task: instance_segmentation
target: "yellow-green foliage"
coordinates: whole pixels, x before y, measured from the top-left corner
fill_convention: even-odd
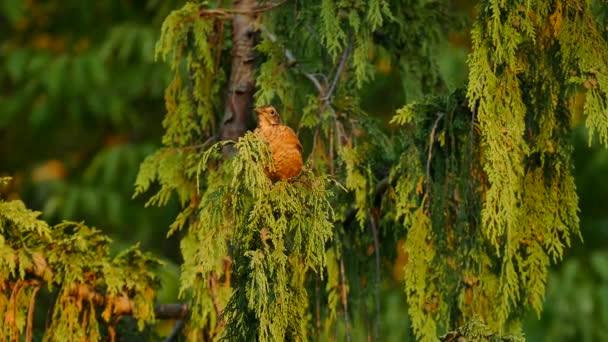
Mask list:
[[[522,198],[516,202],[519,217],[508,218],[518,223],[494,234],[488,234],[488,223],[483,220],[492,197],[483,197],[483,192],[491,190],[492,178],[490,173],[484,174],[481,170],[494,160],[487,157],[488,149],[476,145],[481,126],[473,125],[472,113],[462,107],[462,95],[457,93],[445,99],[430,99],[426,102],[408,105],[398,112],[392,122],[414,129],[417,133],[406,138],[409,149],[392,173],[398,182],[395,189],[398,197],[396,213],[408,230],[405,247],[408,257],[405,273],[409,307],[414,330],[421,339],[433,340],[438,332],[453,328],[475,315],[483,316],[493,331],[507,328],[521,317],[513,312],[513,308],[530,305],[540,314],[545,288],[548,266],[561,258],[565,247],[570,244],[572,234],[578,234],[577,199],[570,171],[569,155],[571,148],[566,142],[567,127],[553,134],[542,131],[537,136],[544,135],[561,144],[560,152],[552,152],[525,160],[525,175],[521,182],[523,187]],[[449,311],[456,306],[459,311]]]
[[[498,335],[489,328],[479,316],[475,316],[468,321],[468,322],[457,329],[445,335],[440,338],[441,341],[457,341],[462,340],[476,342],[497,342],[501,341],[506,342],[521,342],[525,341],[524,335],[520,333],[516,333],[511,335],[501,336]]]
[[[578,202],[571,170],[571,148],[569,136],[572,114],[570,98],[581,92],[586,92],[587,126],[605,144],[608,127],[606,100],[606,67],[607,45],[587,7],[573,2],[551,1],[482,1],[472,33],[473,50],[469,58],[470,74],[467,97],[471,112],[463,108],[464,100],[459,93],[445,99],[434,99],[408,105],[398,112],[393,121],[413,132],[405,140],[411,151],[393,171],[397,184],[397,211],[408,231],[405,247],[408,257],[405,283],[414,331],[421,340],[432,340],[442,330],[453,328],[479,314],[493,331],[507,329],[520,320],[522,307],[531,306],[539,315],[542,308],[548,269],[551,263],[560,260],[572,237],[579,235]]]
[[[579,234],[577,207],[578,200],[570,170],[571,147],[568,140],[572,111],[568,104],[571,96],[586,90],[585,111],[591,134],[597,133],[604,144],[608,130],[606,98],[608,89],[606,82],[608,48],[588,8],[572,2],[552,1],[481,2],[479,17],[472,32],[474,47],[469,63],[471,69],[468,93],[472,108],[477,111],[481,134],[485,169],[489,185],[482,213],[482,230],[500,257],[500,304],[498,308],[499,321],[503,323],[520,303],[529,303],[540,314],[549,259],[556,261],[562,257],[564,248],[570,244],[570,236]]]
[[[507,328],[506,320],[500,317],[500,300],[504,294],[499,286],[502,272],[497,267],[501,262],[481,229],[480,220],[483,192],[487,186],[481,163],[477,129],[472,123],[471,113],[464,105],[464,92],[457,92],[446,98],[431,98],[424,102],[410,104],[398,112],[392,121],[405,127],[403,138],[405,149],[400,161],[393,169],[391,175],[396,182],[395,190],[397,197],[395,210],[397,219],[407,228],[407,236],[404,247],[408,260],[405,266],[405,286],[412,326],[418,339],[425,341],[432,341],[443,332],[454,329],[477,316],[483,317],[493,332]],[[531,295],[543,294],[534,291],[544,291],[545,274],[536,272],[525,284]],[[527,251],[519,258],[539,268],[544,267],[542,255],[529,257]]]
[[[273,184],[264,172],[264,167],[271,167],[268,148],[256,135],[249,133],[234,144],[237,154],[225,162],[220,170],[208,172],[221,172],[223,181],[216,179],[203,193],[200,201],[198,222],[190,226],[185,242],[192,239],[198,242],[181,246],[185,260],[194,260],[195,256],[218,250],[223,251],[213,257],[225,258],[228,246],[232,250],[234,286],[232,296],[225,312],[227,327],[224,336],[229,340],[239,339],[282,340],[287,337],[307,339],[307,307],[308,299],[305,282],[311,272],[319,274],[325,264],[325,244],[332,236],[332,211],[329,203],[328,180],[306,171],[296,180],[291,182],[281,181]],[[199,262],[184,264],[184,274],[190,274],[193,270],[204,280],[206,270]],[[217,154],[221,143],[208,150],[205,155]],[[214,249],[203,243],[208,239],[215,239]],[[194,298],[208,295],[207,291],[194,292]],[[192,286],[202,279],[198,278],[192,283],[184,281],[182,286]]]
[[[0,340],[19,340],[19,336],[31,333],[32,321],[27,322],[35,307],[36,292],[44,286],[57,293],[53,308],[52,319],[44,334],[44,341],[100,340],[101,334],[99,327],[100,312],[104,322],[110,322],[114,314],[132,314],[137,321],[140,329],[154,320],[154,293],[159,284],[152,270],[160,264],[156,259],[142,252],[135,246],[114,257],[109,254],[109,238],[99,232],[80,223],[66,222],[52,227],[37,218],[41,213],[28,210],[21,201],[0,202],[0,322],[4,322],[0,334]]]
[[[165,101],[167,112],[162,124],[166,131],[162,142],[168,146],[186,146],[196,143],[203,133],[208,134],[215,128],[214,113],[217,108],[217,98],[213,96],[218,93],[221,88],[223,76],[221,70],[217,70],[214,57],[220,47],[210,44],[209,38],[213,25],[213,20],[200,20],[199,11],[205,5],[192,2],[187,2],[182,8],[174,11],[166,18],[163,24],[160,38],[156,45],[156,58],[168,62],[173,72],[173,78],[165,92]]]
[[[300,339],[307,339],[308,297],[305,285],[309,275],[320,274],[325,264],[325,244],[331,238],[333,225],[328,178],[316,176],[306,169],[297,180],[272,183],[263,170],[272,167],[268,146],[255,135],[250,133],[232,145],[236,152],[234,156],[220,164],[222,148],[227,142],[218,143],[196,157],[199,161],[194,168],[196,172],[192,174],[192,183],[201,185],[193,195],[197,198],[178,217],[172,229],[181,229],[187,225],[187,232],[180,245],[185,262],[182,267],[181,294],[192,294],[192,309],[189,334],[190,338],[200,338],[204,328],[211,330],[210,336],[217,338],[224,336],[227,340],[242,339],[281,340],[287,336]],[[140,175],[155,174],[147,171],[144,163]],[[226,266],[231,262],[231,272]]]

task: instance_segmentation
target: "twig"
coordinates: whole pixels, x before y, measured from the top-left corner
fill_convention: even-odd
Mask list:
[[[40,290],[41,286],[39,285],[33,288],[31,295],[28,312],[26,330],[26,334],[25,341],[27,342],[32,342],[33,326],[34,313],[35,305],[35,298],[38,291]]]
[[[375,334],[375,341],[380,341],[380,314],[381,310],[380,297],[381,275],[380,264],[380,251],[378,231],[377,218],[374,214],[371,209],[369,209],[370,223],[371,228],[373,236],[374,244],[375,256],[376,278],[375,294],[376,300],[376,311]]]
[[[223,19],[231,19],[231,14],[254,14],[266,11],[280,6],[288,0],[284,0],[277,3],[267,3],[264,5],[255,8],[249,9],[232,9],[220,8],[210,9],[204,8],[199,11],[199,16],[203,17],[216,16],[220,17]]]
[[[317,78],[313,75],[307,72],[301,71],[305,77],[311,81],[319,93],[322,94],[326,91],[324,89],[321,85]]]
[[[317,341],[321,341],[321,324],[320,303],[320,291],[319,278],[319,274],[316,274],[315,283],[315,304],[316,326],[315,324],[316,329]]]
[[[350,44],[345,47],[345,48],[341,56],[339,64],[330,87],[322,99],[324,103],[324,109],[327,105],[336,87],[338,81],[342,73],[346,63],[347,57],[350,52]]]
[[[368,308],[367,304],[367,300],[363,299],[362,300],[363,295],[362,290],[359,295],[359,300],[361,303],[365,324],[365,329],[367,337],[367,341],[369,342],[373,341],[371,329],[370,317]],[[364,287],[366,286],[363,283],[363,279],[361,279],[361,286]]]
[[[210,144],[218,139],[218,138],[217,134],[213,136],[209,137],[206,141],[200,144],[191,145],[178,147],[174,147],[171,149],[180,150],[198,149],[202,149],[209,146]]]
[[[329,150],[329,172],[332,177],[334,177],[334,139],[333,126],[329,126],[328,136],[329,140],[328,144]]]
[[[472,107],[471,108],[471,122],[470,133],[469,140],[470,138],[469,144],[470,148],[469,149],[469,156],[471,157],[473,154],[473,147],[474,131],[475,123],[477,115],[477,103],[474,103]]]
[[[389,186],[389,180],[387,176],[381,180],[377,183],[373,193],[374,197],[374,205],[377,205],[382,196]],[[343,223],[344,226],[348,226],[356,217],[356,210],[352,207],[347,210]]]
[[[217,277],[215,273],[212,273],[209,281],[210,283],[210,287],[212,300],[216,313],[218,321],[218,326],[223,326],[224,324],[224,319],[222,313],[222,308],[219,297],[218,292],[217,285],[218,281]]]
[[[444,113],[440,112],[439,112],[432,128],[432,129],[429,140],[429,144],[427,161],[426,168],[426,178],[427,196],[430,196],[430,166],[432,158],[432,149],[434,142],[435,135],[438,124],[440,120],[444,115]],[[427,204],[429,203],[428,201]]]
[[[325,88],[321,84],[314,74],[305,71],[298,68],[298,69],[305,77],[311,81],[319,93],[320,94],[325,94]],[[287,61],[288,66],[295,67],[298,65],[298,61],[293,54],[289,49],[285,48],[284,51],[285,57]],[[259,25],[259,30],[273,43],[277,43],[277,37],[272,32],[268,31],[264,25]]]
[[[178,335],[185,324],[184,320],[180,320],[182,319],[176,321],[171,332],[164,340],[164,342],[169,342],[176,341],[178,336]]]
[[[351,341],[350,328],[350,322],[348,308],[348,302],[346,286],[346,278],[345,273],[344,260],[343,256],[340,256],[340,266],[341,288],[341,297],[344,311],[345,333],[346,341],[349,342]]]

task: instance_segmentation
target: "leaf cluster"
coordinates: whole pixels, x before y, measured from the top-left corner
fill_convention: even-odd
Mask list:
[[[0,290],[0,318],[5,324],[0,336],[3,340],[14,340],[25,334],[31,336],[36,297],[37,292],[44,286],[56,294],[48,329],[44,332],[44,339],[51,341],[64,341],[67,336],[72,340],[97,340],[101,339],[100,318],[108,324],[116,315],[132,315],[137,321],[140,330],[154,319],[154,294],[160,283],[152,270],[160,265],[159,261],[147,253],[143,253],[135,246],[113,257],[109,253],[110,239],[99,231],[80,223],[66,222],[52,227],[37,218],[41,213],[28,210],[21,201],[8,201],[0,201]]]

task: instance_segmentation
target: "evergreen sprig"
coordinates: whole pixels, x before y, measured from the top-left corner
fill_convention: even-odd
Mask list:
[[[0,298],[0,321],[4,322],[0,336],[1,340],[18,340],[24,333],[31,337],[36,295],[39,289],[44,286],[57,293],[49,326],[44,335],[45,341],[86,340],[101,340],[100,317],[108,324],[115,315],[131,315],[138,321],[139,330],[154,320],[154,297],[160,282],[152,270],[161,264],[157,259],[140,251],[136,245],[115,257],[110,257],[109,248],[110,239],[99,231],[88,227],[81,223],[65,222],[53,227],[38,219],[40,212],[29,211],[21,201],[0,201]]]

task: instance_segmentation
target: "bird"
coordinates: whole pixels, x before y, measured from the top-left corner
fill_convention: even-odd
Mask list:
[[[273,162],[274,170],[266,170],[267,176],[274,182],[281,180],[289,180],[299,175],[302,169],[303,164],[302,155],[302,146],[295,132],[289,127],[283,124],[280,116],[277,110],[271,105],[267,105],[255,108],[258,119],[258,125],[254,132],[256,134],[269,144]]]

